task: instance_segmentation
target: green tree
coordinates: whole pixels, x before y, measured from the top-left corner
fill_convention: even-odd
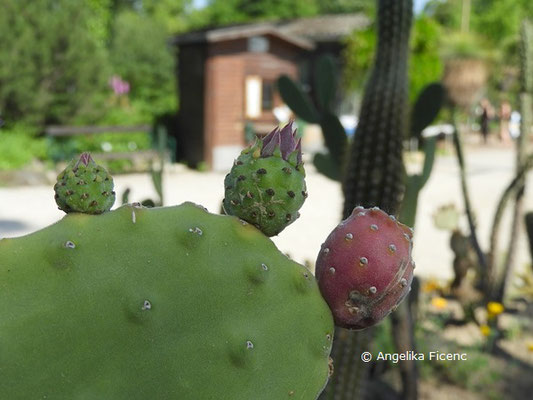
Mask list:
[[[118,74],[130,84],[131,90],[130,95],[133,100],[141,101],[145,111],[152,115],[176,109],[175,61],[168,42],[167,30],[153,18],[133,11],[123,11],[118,16],[115,22],[113,38],[110,49],[110,56],[113,68],[113,73]]]
[[[443,68],[439,53],[439,48],[441,32],[441,27],[432,18],[422,15],[414,22],[410,45],[409,78],[409,89],[410,99],[413,100],[424,86],[433,81],[440,79]],[[367,29],[355,32],[347,38],[346,46],[344,52],[344,57],[346,64],[344,72],[344,78],[346,86],[355,89],[360,89],[364,84],[367,72],[369,71],[373,61],[376,43],[375,27],[370,25]]]
[[[414,101],[422,89],[428,84],[434,81],[439,81],[442,75],[443,69],[443,65],[439,53],[440,38],[442,34],[442,30],[438,24],[432,19],[424,15],[422,15],[415,20],[412,31],[410,47],[411,51],[409,63],[409,94],[410,100]]]
[[[229,24],[262,20],[269,20],[286,19],[316,15],[320,11],[316,0],[210,0],[205,8],[197,13],[195,17],[197,25],[203,25],[216,26]]]
[[[107,61],[104,49],[99,43],[98,36],[91,29],[88,23],[95,16],[94,11],[82,1],[62,0],[2,0],[2,12],[0,12],[0,73],[0,112],[3,118],[9,122],[24,121],[35,124],[69,122],[81,115],[95,115],[100,94],[105,86]]]
[[[369,16],[374,15],[375,13],[376,4],[375,0],[317,0],[317,4],[319,9],[319,14],[328,14],[349,13],[362,12]]]

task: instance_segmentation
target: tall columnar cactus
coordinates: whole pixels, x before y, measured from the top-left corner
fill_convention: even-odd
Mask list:
[[[412,19],[412,0],[378,0],[378,45],[374,68],[366,86],[356,134],[348,155],[343,185],[345,199],[343,216],[347,218],[356,206],[370,207],[378,206],[392,215],[398,212],[401,199],[404,193],[404,172],[402,156],[402,148],[403,140],[406,136],[408,112],[407,107],[407,64],[409,35]],[[333,359],[343,361],[336,364],[336,372],[321,398],[326,399],[345,399],[364,398],[367,372],[367,365],[356,361],[360,353],[368,349],[368,334],[336,330],[336,337],[343,339],[335,341],[332,353]],[[404,390],[405,398],[416,398],[416,372],[413,365],[401,366],[404,379]],[[398,351],[413,350],[412,331],[406,335],[411,341],[397,343]],[[410,330],[411,324],[408,318],[399,329]],[[345,352],[349,352],[348,356],[342,357]]]
[[[365,89],[356,136],[350,151],[343,188],[345,199],[344,214],[346,218],[355,206],[371,207],[377,205],[386,211],[393,214],[397,212],[404,190],[403,175],[402,142],[406,135],[408,113],[407,104],[407,66],[409,33],[412,20],[412,0],[380,0],[378,11],[378,44],[374,67]]]

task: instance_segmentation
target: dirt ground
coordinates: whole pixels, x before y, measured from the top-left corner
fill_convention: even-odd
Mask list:
[[[449,247],[449,232],[436,229],[431,216],[440,205],[453,203],[461,209],[463,203],[460,188],[456,158],[451,154],[437,157],[431,177],[420,194],[415,230],[414,257],[417,267],[415,273],[422,277],[431,277],[450,280],[453,271],[451,267],[453,255]],[[342,205],[342,191],[339,183],[328,179],[317,172],[309,161],[306,166],[309,197],[301,210],[301,217],[273,240],[283,252],[287,253],[298,262],[313,264],[321,244],[340,220]],[[514,167],[514,153],[511,148],[470,146],[467,150],[466,159],[471,200],[477,217],[480,243],[486,248],[496,204],[504,188],[511,179]],[[58,220],[64,215],[54,204],[52,184],[12,187],[0,187],[0,238],[20,236],[42,228]],[[185,201],[200,203],[214,213],[218,212],[223,195],[223,173],[199,172],[177,165],[167,167],[164,179],[165,205],[179,204]],[[131,189],[130,202],[156,197],[149,174],[130,174],[115,176],[117,199],[127,188]],[[530,261],[523,226],[517,257],[517,268],[522,269]],[[526,194],[525,208],[533,210],[533,174],[529,174],[528,183],[530,189]],[[508,224],[504,222],[502,235],[505,239]],[[54,179],[54,173],[50,173],[50,179]]]

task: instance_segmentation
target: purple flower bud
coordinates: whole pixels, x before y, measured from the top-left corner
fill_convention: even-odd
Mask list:
[[[288,160],[289,156],[295,151],[297,151],[297,162],[299,165],[302,161],[301,146],[301,139],[296,139],[296,129],[294,121],[291,121],[280,130],[278,126],[263,139],[263,145],[261,151],[261,157],[265,158],[273,155],[278,147],[284,160]]]

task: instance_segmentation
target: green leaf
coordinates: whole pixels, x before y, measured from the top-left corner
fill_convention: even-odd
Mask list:
[[[420,93],[414,105],[411,117],[411,136],[415,137],[419,137],[421,133],[437,116],[444,102],[445,93],[442,84],[435,82],[427,85]]]
[[[300,118],[310,123],[318,123],[320,119],[319,113],[313,105],[308,95],[304,93],[300,86],[287,76],[284,75],[279,78],[277,83],[280,94],[283,100],[294,113]]]
[[[425,156],[424,161],[421,177],[420,183],[420,187],[423,187],[429,178],[433,167],[435,155],[437,137],[433,137],[425,140],[424,151]]]
[[[347,146],[347,138],[345,130],[337,116],[332,113],[326,112],[328,113],[324,114],[320,123],[325,142],[332,159],[338,166],[339,170],[343,162]]]
[[[341,181],[341,174],[339,166],[332,158],[330,154],[316,153],[313,159],[313,162],[318,172],[333,180],[337,181]]]
[[[129,195],[131,191],[130,188],[125,188],[127,189],[123,192],[121,201],[123,205],[129,203]]]
[[[324,55],[319,58],[315,72],[315,78],[316,98],[319,105],[322,109],[332,113],[332,108],[336,91],[336,70],[333,58],[330,56]]]

